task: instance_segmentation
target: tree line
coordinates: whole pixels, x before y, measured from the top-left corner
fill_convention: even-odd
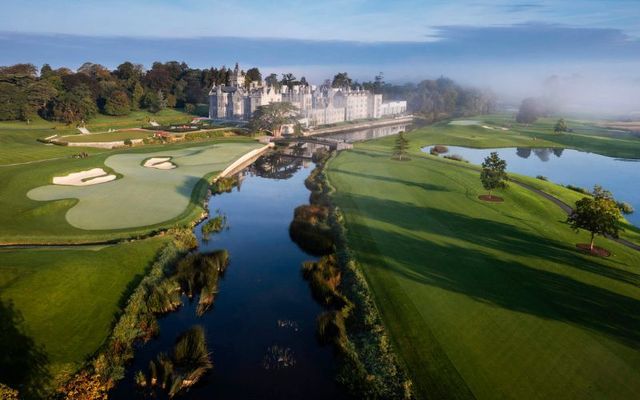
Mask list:
[[[18,64],[11,66],[0,66],[0,120],[21,120],[28,121],[38,115],[43,118],[68,123],[77,123],[88,120],[98,114],[121,116],[140,109],[156,112],[168,107],[178,107],[194,113],[197,104],[206,103],[209,89],[214,84],[228,84],[233,71],[227,67],[202,69],[192,68],[185,63],[172,61],[164,63],[156,62],[147,70],[140,64],[125,62],[113,70],[101,65],[87,62],[74,71],[68,68],[53,69],[47,63],[38,70],[33,64]],[[247,71],[247,87],[254,80],[260,80],[261,76],[257,67]]]

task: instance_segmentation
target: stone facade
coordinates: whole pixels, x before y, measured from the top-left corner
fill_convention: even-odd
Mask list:
[[[245,76],[236,63],[229,85],[218,85],[213,87],[210,92],[209,118],[215,119],[239,121],[248,121],[259,106],[280,102],[291,102],[299,111],[300,122],[309,126],[325,125],[370,118],[378,118],[399,115],[406,113],[406,101],[382,102],[382,96],[360,88],[355,89],[347,88],[333,88],[325,86],[318,87],[311,85],[295,85],[290,88],[285,86],[279,89],[270,86],[253,83],[248,89],[245,85]]]

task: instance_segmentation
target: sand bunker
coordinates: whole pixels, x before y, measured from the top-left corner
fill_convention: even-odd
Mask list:
[[[172,157],[155,157],[147,160],[142,166],[149,168],[154,168],[164,170],[172,169],[176,168],[176,165],[169,161]]]
[[[475,120],[457,120],[449,122],[449,125],[458,125],[462,126],[479,125],[480,123],[479,121]]]
[[[53,177],[53,183],[57,185],[86,186],[108,182],[116,179],[116,175],[109,175],[101,168],[94,168],[92,169],[75,173],[71,173],[65,176],[57,177]]]

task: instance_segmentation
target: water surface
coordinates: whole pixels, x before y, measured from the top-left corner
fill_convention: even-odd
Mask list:
[[[625,217],[635,225],[640,227],[640,160],[614,158],[570,149],[524,148],[478,149],[452,146],[447,146],[449,150],[448,155],[457,154],[474,164],[480,164],[491,152],[496,151],[502,159],[507,160],[507,170],[513,172],[534,177],[541,175],[558,184],[579,186],[591,190],[594,185],[598,184],[611,191],[617,200],[627,202],[633,206],[636,212]],[[431,147],[424,147],[423,151],[428,152]]]

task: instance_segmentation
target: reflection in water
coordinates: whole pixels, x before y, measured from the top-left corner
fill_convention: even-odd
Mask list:
[[[526,159],[531,155],[531,148],[517,148],[516,153],[519,157]]]
[[[543,162],[546,162],[550,160],[550,155],[552,154],[559,158],[562,156],[564,149],[562,148],[525,148],[518,147],[516,150],[516,155],[521,158],[525,159],[529,158],[532,152]]]
[[[290,179],[303,165],[303,160],[298,156],[287,156],[274,152],[261,157],[253,164],[247,168],[246,172],[263,178],[272,179]]]
[[[343,140],[349,143],[360,141],[367,140],[393,135],[401,132],[405,132],[410,128],[410,124],[397,124],[399,125],[394,125],[372,128],[359,130],[327,135],[334,139]]]

